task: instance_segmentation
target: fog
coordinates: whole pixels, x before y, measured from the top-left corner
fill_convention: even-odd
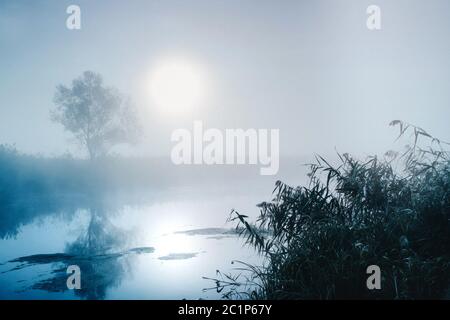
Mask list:
[[[308,165],[320,155],[334,164],[344,152],[362,159],[370,155],[382,155],[390,149],[401,150],[409,137],[397,141],[398,129],[389,126],[390,121],[398,119],[420,127],[443,141],[450,141],[450,73],[449,1],[376,0],[381,10],[381,30],[368,30],[366,8],[375,1],[357,0],[272,1],[266,0],[129,0],[77,0],[81,13],[81,30],[69,30],[66,26],[68,1],[0,1],[0,290],[0,298],[101,299],[144,298],[148,299],[219,298],[219,292],[201,290],[212,285],[201,277],[214,277],[216,270],[230,271],[234,260],[262,263],[261,258],[238,235],[235,223],[227,221],[233,208],[253,221],[260,212],[259,203],[272,200],[276,181],[281,180],[291,186],[308,185]],[[260,175],[261,164],[175,164],[173,160],[173,133],[181,129],[191,131],[198,122],[222,136],[228,130],[279,130],[279,166],[275,175]],[[89,280],[89,286],[73,293],[65,287],[66,267],[71,264],[79,265]],[[120,107],[129,102],[135,113],[129,123],[138,134],[131,144],[121,120],[128,120]],[[93,115],[86,106],[97,107]],[[250,158],[250,149],[243,153]]]
[[[440,138],[449,140],[448,122],[449,112],[449,43],[447,34],[450,24],[448,17],[450,6],[447,1],[434,1],[432,5],[422,1],[377,1],[382,10],[382,29],[374,33],[366,28],[366,9],[371,1],[292,1],[201,1],[188,1],[80,1],[82,30],[71,31],[65,28],[66,10],[71,1],[43,1],[38,4],[25,1],[0,1],[0,88],[0,143],[14,144],[22,151],[35,154],[60,155],[66,152],[82,153],[69,142],[59,126],[50,122],[48,113],[56,87],[60,83],[66,84],[85,70],[92,70],[103,75],[106,83],[114,86],[130,96],[139,108],[141,121],[145,130],[140,145],[125,152],[166,157],[171,149],[170,133],[177,128],[191,128],[194,120],[203,120],[206,126],[216,128],[280,128],[282,155],[333,154],[335,148],[343,152],[375,153],[389,149],[396,135],[387,126],[391,120],[399,119],[421,126]],[[202,66],[208,75],[208,94],[196,111],[171,117],[159,112],[149,97],[148,76],[161,59],[172,56],[190,60]]]

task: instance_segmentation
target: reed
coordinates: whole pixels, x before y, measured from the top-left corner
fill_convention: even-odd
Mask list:
[[[236,274],[219,274],[215,280],[216,289],[226,298],[281,299],[443,299],[448,293],[450,277],[450,161],[446,143],[434,138],[421,128],[396,120],[390,124],[399,128],[401,138],[411,132],[413,142],[403,153],[389,151],[382,157],[369,157],[363,161],[355,159],[347,154],[339,155],[339,163],[333,166],[319,155],[310,167],[308,186],[291,187],[278,180],[272,201],[260,203],[260,214],[255,224],[249,223],[247,217],[234,210],[230,216],[247,244],[255,248],[264,258],[263,266],[255,266],[240,262]],[[375,264],[381,268],[382,290],[369,290],[366,286],[366,267]]]

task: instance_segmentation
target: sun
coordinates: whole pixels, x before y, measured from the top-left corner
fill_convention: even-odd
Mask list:
[[[205,83],[203,74],[201,68],[193,63],[181,60],[169,60],[161,63],[151,72],[149,85],[151,98],[158,108],[163,111],[172,114],[180,114],[190,112],[198,106],[205,94]]]

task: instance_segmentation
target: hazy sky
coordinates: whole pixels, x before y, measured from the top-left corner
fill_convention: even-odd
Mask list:
[[[118,1],[0,0],[0,143],[14,144],[24,152],[54,155],[75,150],[60,126],[48,120],[56,84],[67,84],[87,69],[101,73],[107,83],[130,95],[140,110],[140,119],[145,129],[145,137],[137,149],[139,153],[165,156],[171,151],[170,133],[177,128],[191,128],[194,119],[203,120],[207,127],[226,128],[280,128],[282,155],[293,154],[332,153],[335,147],[341,151],[372,153],[390,148],[397,132],[387,126],[390,120],[401,119],[421,126],[442,139],[450,140],[450,0],[419,1],[345,0],[314,1],[210,0]],[[176,57],[200,65],[207,75],[207,93],[196,112],[175,116],[159,112],[148,95],[148,79],[156,65],[168,57]],[[381,6],[382,30],[370,32],[366,26],[366,9],[371,3]],[[66,7],[74,3],[81,7],[82,30],[71,31],[66,28]]]

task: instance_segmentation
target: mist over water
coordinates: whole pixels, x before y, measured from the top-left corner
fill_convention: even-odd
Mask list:
[[[214,289],[202,291],[215,286],[213,282],[202,277],[214,278],[216,270],[231,272],[237,267],[232,261],[262,264],[262,260],[252,248],[244,246],[244,240],[239,237],[234,224],[226,221],[233,209],[255,218],[260,210],[255,206],[262,201],[270,200],[275,177],[257,176],[258,168],[249,167],[208,168],[209,173],[200,167],[186,167],[182,169],[161,160],[148,163],[148,160],[105,159],[95,163],[70,158],[63,160],[28,157],[5,150],[2,154],[2,168],[7,169],[2,176],[4,185],[9,184],[2,191],[0,242],[0,298],[5,299],[175,299],[221,298],[221,294]],[[68,290],[66,284],[67,277],[66,270],[69,265],[78,265],[82,269],[82,290]],[[291,165],[302,177],[304,169],[300,163],[292,160]],[[171,174],[161,174],[160,167],[170,167]]]

